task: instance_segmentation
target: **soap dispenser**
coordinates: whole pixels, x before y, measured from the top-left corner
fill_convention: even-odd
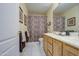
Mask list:
[[[66,31],[66,35],[69,36],[70,35],[69,31]]]

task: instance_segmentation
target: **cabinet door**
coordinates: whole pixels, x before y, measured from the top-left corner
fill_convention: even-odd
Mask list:
[[[53,42],[52,38],[48,37],[47,43],[48,47],[47,45],[48,51],[48,56],[52,56],[53,54],[53,49],[52,45],[53,47]]]
[[[55,40],[53,40],[53,55],[56,56],[62,56],[62,42]]]
[[[51,56],[52,56],[51,50],[48,49],[48,54],[46,55]]]
[[[43,38],[43,49],[44,49],[46,56],[47,54],[47,36],[44,35]]]
[[[48,44],[48,48],[47,46],[48,50],[48,54],[46,55],[51,56],[53,55],[52,52],[52,45]]]
[[[75,48],[69,45],[65,44],[63,44],[63,55],[66,56],[77,56],[78,54],[78,49]]]
[[[43,36],[43,48],[45,52],[45,36]]]

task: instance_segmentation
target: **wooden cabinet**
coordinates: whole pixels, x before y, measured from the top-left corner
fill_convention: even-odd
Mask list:
[[[79,56],[79,48],[76,48],[68,44],[65,44],[65,43],[58,40],[54,38],[52,38],[48,36],[44,35],[43,38],[44,38],[43,45],[44,50],[47,56]]]
[[[62,42],[59,41],[52,38],[48,36],[43,36],[44,40],[43,42],[44,50],[47,56],[61,56],[62,54]]]
[[[53,56],[62,56],[62,50],[63,52],[62,47],[62,42],[59,41],[54,39],[53,42]]]
[[[77,56],[78,54],[78,49],[69,45],[63,43],[63,56]]]

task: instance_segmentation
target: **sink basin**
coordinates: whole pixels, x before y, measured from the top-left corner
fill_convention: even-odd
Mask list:
[[[53,32],[57,35],[66,36],[66,33],[64,32]]]
[[[64,36],[69,36],[64,34],[59,34],[57,35]]]

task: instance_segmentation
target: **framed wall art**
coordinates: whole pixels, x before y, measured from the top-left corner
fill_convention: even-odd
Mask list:
[[[19,7],[19,20],[20,18],[19,22],[23,23],[23,9],[22,11],[21,7]]]
[[[72,17],[72,18],[67,19],[67,26],[75,26],[76,24],[76,17]]]

